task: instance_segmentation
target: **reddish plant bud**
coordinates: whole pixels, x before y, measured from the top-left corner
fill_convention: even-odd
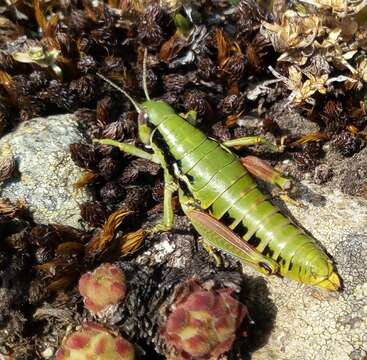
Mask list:
[[[96,323],[85,323],[81,329],[73,333],[66,338],[56,354],[55,360],[73,360],[88,359],[111,360],[135,360],[135,354],[133,346],[125,339],[100,325]]]
[[[165,339],[170,358],[180,359],[199,358],[204,358],[217,359],[232,348],[236,332],[247,312],[246,307],[231,296],[232,291],[228,289],[214,290],[215,289],[208,290],[203,288],[197,283],[190,282],[186,289],[188,291],[182,291],[171,308],[171,312],[168,317],[161,331],[162,334]]]
[[[125,276],[119,268],[111,264],[106,263],[101,265],[92,272],[85,273],[79,280],[79,291],[84,299],[84,305],[93,315],[102,316],[120,302],[125,297],[126,291],[126,287]]]

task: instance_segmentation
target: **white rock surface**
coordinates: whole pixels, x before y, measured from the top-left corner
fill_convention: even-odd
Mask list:
[[[289,206],[289,211],[296,220],[316,238],[320,241],[334,259],[339,273],[343,280],[344,290],[338,293],[329,293],[284,279],[273,277],[267,279],[271,299],[277,310],[274,327],[265,346],[261,348],[252,354],[251,360],[366,360],[367,354],[367,201],[345,195],[333,189],[309,184],[304,184],[306,191],[302,201],[308,208]],[[249,269],[248,274],[259,276]]]
[[[56,223],[73,226],[79,228],[80,211],[79,204],[92,198],[86,190],[76,190],[73,185],[82,174],[82,169],[76,166],[70,156],[69,147],[71,143],[85,141],[84,135],[77,123],[75,116],[71,115],[59,115],[45,118],[36,118],[22,123],[10,133],[0,139],[0,157],[12,154],[15,158],[22,177],[13,179],[0,186],[0,196],[8,198],[13,202],[20,200],[30,209],[35,220],[41,223]]]

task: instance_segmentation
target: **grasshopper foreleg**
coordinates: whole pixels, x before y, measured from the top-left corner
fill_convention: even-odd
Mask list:
[[[160,164],[160,162],[155,155],[147,152],[133,145],[128,143],[124,143],[110,139],[94,139],[93,142],[117,147],[122,151],[128,154],[133,155],[137,157],[146,159],[156,163]]]
[[[147,231],[154,233],[158,232],[167,231],[171,229],[173,224],[174,218],[172,203],[172,194],[177,190],[177,186],[170,175],[166,169],[164,172],[164,204],[163,217],[162,222],[157,224],[152,228]]]

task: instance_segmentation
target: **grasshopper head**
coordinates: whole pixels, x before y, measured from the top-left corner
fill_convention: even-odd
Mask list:
[[[158,101],[152,100],[147,100],[141,104],[142,109],[146,116],[149,123],[155,126],[157,126],[164,121],[167,117],[167,115],[175,114],[175,112],[173,108],[168,104],[162,101],[156,100]]]

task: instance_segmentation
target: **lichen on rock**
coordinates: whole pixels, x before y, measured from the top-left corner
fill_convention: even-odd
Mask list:
[[[82,174],[82,169],[76,166],[70,157],[69,146],[72,143],[86,141],[84,134],[73,115],[68,114],[41,118],[36,118],[22,123],[12,131],[0,139],[0,159],[11,154],[17,162],[20,177],[16,177],[2,184],[0,188],[0,197],[9,198],[13,203],[21,201],[31,212],[35,221],[43,223],[57,223],[80,228],[79,220],[80,216],[79,204],[92,199],[87,190],[74,188],[74,184]]]

